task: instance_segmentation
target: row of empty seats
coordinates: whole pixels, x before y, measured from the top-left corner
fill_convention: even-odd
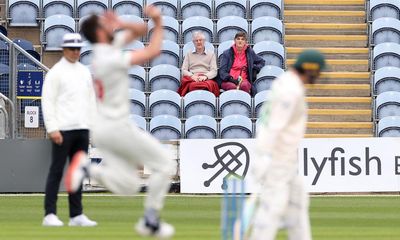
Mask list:
[[[379,18],[386,17],[390,17],[398,19],[400,19],[400,1],[398,0],[367,0],[368,8],[368,19],[369,21],[373,21]]]
[[[283,0],[250,0],[248,3],[247,0],[187,0],[148,0],[144,1],[138,0],[68,0],[61,1],[46,0],[8,0],[8,17],[11,26],[38,26],[39,18],[46,18],[51,16],[60,14],[74,18],[81,18],[93,13],[101,13],[109,9],[113,9],[119,15],[134,15],[140,17],[144,17],[143,12],[143,6],[146,4],[153,4],[159,7],[163,15],[172,17],[176,19],[186,19],[192,16],[201,16],[213,19],[217,19],[229,16],[236,16],[244,18],[255,18],[263,16],[270,16],[282,19],[283,5]]]
[[[250,118],[240,115],[230,115],[223,118],[219,121],[212,117],[205,115],[196,115],[189,118],[183,123],[179,118],[168,115],[160,115],[153,118],[148,122],[143,117],[136,115],[131,115],[130,118],[137,126],[145,131],[149,131],[153,136],[160,140],[175,140],[184,138],[191,139],[210,139],[221,138],[225,139],[248,138],[254,138],[257,127],[257,123],[252,121]]]
[[[211,19],[203,17],[191,17],[179,24],[177,20],[171,17],[163,17],[164,33],[164,39],[177,43],[188,43],[192,41],[192,36],[193,32],[198,31],[202,32],[205,36],[207,42],[216,43],[220,43],[233,40],[235,34],[239,31],[243,31],[249,34],[249,41],[254,44],[264,41],[274,41],[283,44],[284,40],[284,29],[282,21],[272,17],[260,17],[256,19],[249,24],[246,19],[234,16],[230,16],[219,19],[215,26]],[[79,32],[81,22],[85,20],[83,17],[77,24],[72,17],[61,15],[54,15],[46,18],[44,21],[42,41],[47,51],[56,50],[60,50],[60,45],[64,34],[70,32]],[[142,18],[131,15],[124,15],[121,17],[125,20],[135,22],[143,22]],[[145,41],[151,38],[154,25],[150,19],[149,23],[148,36],[138,40]]]
[[[39,61],[41,60],[41,57],[39,53],[35,50],[33,45],[30,41],[20,38],[16,38],[12,41],[24,50],[34,58]],[[9,51],[10,47],[9,47],[7,42],[0,41],[0,64],[10,65],[9,64]],[[17,58],[17,64],[26,63],[33,65],[36,65],[31,60],[24,55],[20,53],[18,53]]]
[[[138,115],[144,117],[155,117],[161,115],[169,115],[181,118],[189,118],[196,115],[206,115],[214,118],[217,117],[225,117],[231,115],[240,115],[248,117],[259,117],[261,104],[269,99],[269,91],[263,91],[256,94],[254,98],[244,91],[236,90],[225,91],[217,99],[211,92],[200,90],[190,92],[182,98],[175,92],[168,90],[159,90],[151,93],[148,98],[144,93],[134,89],[130,89],[129,97],[131,102],[131,114]]]

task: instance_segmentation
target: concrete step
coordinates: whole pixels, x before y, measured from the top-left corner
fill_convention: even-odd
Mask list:
[[[373,137],[373,134],[305,134],[305,138],[366,138]]]
[[[368,122],[372,120],[372,113],[371,109],[309,109],[308,113],[309,117],[308,118],[310,122]]]
[[[8,36],[10,39],[19,38],[23,38],[27,40],[32,42],[35,45],[40,45],[40,31],[39,27],[8,27]]]
[[[51,68],[55,63],[59,61],[62,55],[62,53],[61,51],[57,51],[47,52],[46,51],[43,53],[42,60],[43,64],[49,68]]]
[[[318,79],[316,83],[323,84],[370,84],[370,73],[368,72],[352,72],[346,71],[344,72],[323,72],[320,77],[320,79]]]
[[[335,48],[331,48],[327,47],[329,48],[315,48],[324,54],[327,59],[368,59],[369,55],[369,48],[339,48],[341,47]],[[287,54],[287,58],[291,58],[295,59],[298,55],[300,53],[305,50],[305,48],[297,47],[288,47],[286,48]]]
[[[325,71],[334,72],[344,72],[348,71],[359,72],[364,72],[369,71],[369,61],[367,60],[353,59],[348,60],[346,59],[327,59],[326,62],[327,66],[325,70]],[[286,62],[287,65],[292,65],[295,63],[296,59],[287,59]]]
[[[359,35],[366,34],[367,30],[367,23],[356,23],[358,24],[350,23],[285,23],[285,33],[289,35],[294,35],[298,34],[305,35],[313,35],[317,33],[323,35],[323,34],[332,35]]]
[[[364,10],[360,11],[340,10],[284,10],[284,21],[287,23],[355,23],[365,23],[366,18],[366,14]]]
[[[364,109],[370,110],[371,108],[372,98],[370,97],[307,97],[307,102],[310,109],[357,109]]]
[[[373,123],[371,122],[308,122],[307,125],[307,134],[365,134],[372,135],[373,133]]]
[[[370,95],[370,84],[312,84],[314,85],[307,84],[306,86],[307,92],[307,96],[320,96],[343,97],[350,97],[348,96],[357,97],[369,97]]]
[[[286,47],[312,47],[310,48],[321,47],[367,47],[367,42],[368,38],[367,35],[286,35],[285,38]]]

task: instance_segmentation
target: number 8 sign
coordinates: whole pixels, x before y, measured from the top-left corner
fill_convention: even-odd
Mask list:
[[[39,107],[35,106],[26,106],[25,109],[25,125],[24,123],[25,128],[38,128],[39,126]]]

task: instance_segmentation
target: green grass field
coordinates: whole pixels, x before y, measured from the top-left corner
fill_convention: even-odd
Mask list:
[[[123,197],[90,195],[84,197],[85,213],[99,223],[99,227],[91,228],[73,228],[69,227],[53,228],[47,228],[41,227],[43,202],[43,196],[8,196],[0,195],[0,240],[18,239],[25,240],[29,239],[36,240],[83,239],[87,240],[140,239],[133,230],[133,226],[142,213],[143,197]],[[400,239],[400,197],[392,197],[382,196],[380,197],[313,197],[311,201],[311,216],[313,239],[352,240],[359,239],[365,240]],[[220,197],[193,197],[169,196],[167,200],[163,217],[175,225],[177,232],[175,239],[184,240],[199,240],[220,239]],[[66,196],[59,196],[58,215],[66,224],[68,219],[68,212]],[[285,239],[285,233],[280,233],[278,239]]]

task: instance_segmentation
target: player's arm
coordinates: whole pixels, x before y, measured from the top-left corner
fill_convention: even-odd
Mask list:
[[[150,5],[146,8],[146,12],[149,17],[153,20],[155,26],[153,32],[152,37],[150,41],[148,46],[140,50],[132,51],[130,58],[131,65],[136,65],[144,63],[156,57],[161,53],[161,49],[163,37],[163,31],[161,14],[159,10],[155,7]]]

